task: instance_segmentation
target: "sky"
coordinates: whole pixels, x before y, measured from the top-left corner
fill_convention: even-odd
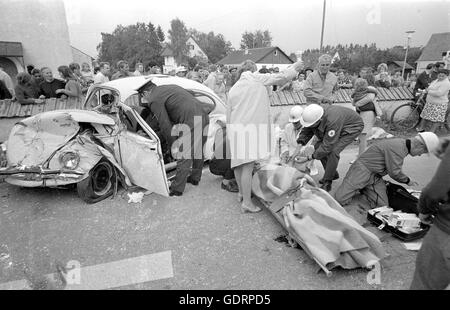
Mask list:
[[[246,31],[269,30],[273,38],[272,46],[279,46],[286,54],[310,48],[318,48],[320,43],[323,7],[323,0],[179,0],[64,0],[70,36],[72,45],[92,56],[97,57],[97,47],[101,40],[101,32],[111,33],[119,23],[124,26],[141,22],[150,22],[156,26],[160,24],[167,37],[171,19],[178,18],[183,21],[188,28],[194,28],[203,32],[221,33],[238,50],[242,34]],[[450,31],[450,0],[326,0],[324,39],[324,45],[348,44],[353,43],[366,44],[375,43],[380,49],[398,45],[405,46],[407,36],[405,32],[411,30],[415,31],[411,38],[410,46],[425,46],[432,33],[446,32]]]

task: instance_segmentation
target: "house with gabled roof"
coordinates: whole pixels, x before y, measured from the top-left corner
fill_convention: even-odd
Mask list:
[[[163,74],[167,74],[171,71],[176,69],[180,64],[178,64],[175,58],[172,50],[168,44],[166,44],[161,52],[161,56],[164,57]],[[188,47],[188,56],[192,58],[197,57],[205,62],[208,62],[208,58],[206,54],[192,37],[189,37],[186,43]]]
[[[425,70],[426,66],[431,63],[442,62],[446,56],[450,51],[450,32],[446,32],[444,33],[434,33],[431,37],[427,44],[423,49],[421,55],[417,61],[417,65],[416,72],[419,73]]]
[[[265,47],[263,48],[259,48],[240,50],[230,52],[227,56],[220,60],[217,64],[221,64],[229,66],[238,66],[242,64],[245,60],[251,60],[256,63],[259,71],[265,65],[267,69],[277,67],[281,70],[285,69],[287,67],[294,62],[278,47]]]

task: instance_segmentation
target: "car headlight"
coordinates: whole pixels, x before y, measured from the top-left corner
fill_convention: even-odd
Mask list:
[[[80,158],[78,154],[74,152],[67,152],[60,155],[59,160],[62,166],[67,169],[73,170],[77,168],[79,164],[80,160]]]

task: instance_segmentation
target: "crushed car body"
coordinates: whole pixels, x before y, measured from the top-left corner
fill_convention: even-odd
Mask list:
[[[188,90],[203,103],[211,106],[211,125],[208,134],[208,141],[205,147],[205,158],[211,157],[213,140],[217,127],[214,122],[219,119],[224,120],[225,105],[213,91],[199,83],[181,78],[162,75],[131,77],[92,86],[89,90],[82,110],[60,110],[44,112],[25,119],[15,124],[10,133],[6,146],[7,167],[0,169],[0,175],[4,176],[7,183],[24,187],[55,187],[76,184],[79,197],[89,203],[97,202],[113,194],[117,189],[119,180],[125,187],[135,185],[167,197],[169,191],[166,169],[176,166],[175,162],[165,162],[159,137],[140,115],[142,111],[140,104],[143,95],[138,91],[150,81],[157,85],[175,84]]]

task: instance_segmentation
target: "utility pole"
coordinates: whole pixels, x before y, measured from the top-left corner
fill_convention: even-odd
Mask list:
[[[326,5],[326,0],[324,0],[323,6],[323,10],[322,25],[321,35],[320,48],[320,52],[322,52],[323,42],[324,31],[325,21]]]
[[[402,77],[403,79],[404,75],[406,63],[408,52],[410,42],[412,35],[415,31],[411,30],[410,31],[406,31],[407,35],[407,40],[405,56],[402,71]]]

